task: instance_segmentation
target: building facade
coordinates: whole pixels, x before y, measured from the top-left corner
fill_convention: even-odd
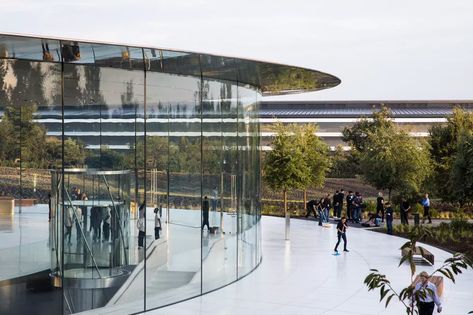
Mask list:
[[[261,96],[323,89],[338,85],[341,81],[333,76],[312,70],[236,58],[160,49],[69,40],[0,35],[0,193],[2,197],[0,205],[0,261],[4,267],[0,273],[0,313],[63,314],[97,312],[137,313],[157,308],[201,295],[236,281],[254,270],[261,261],[260,222],[260,142],[259,111]]]

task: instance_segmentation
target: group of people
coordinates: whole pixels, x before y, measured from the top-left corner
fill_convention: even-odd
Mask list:
[[[144,242],[146,235],[146,207],[145,203],[142,203],[139,208],[137,224],[138,234],[138,249],[142,249],[144,246]],[[160,237],[160,232],[162,229],[161,217],[162,213],[162,208],[160,205],[156,205],[153,211],[154,213],[154,232],[155,240],[158,240]]]
[[[111,222],[112,212],[109,206],[92,206],[90,209],[90,217],[88,211],[88,206],[84,204],[85,205],[71,205],[65,207],[64,218],[64,224],[66,229],[65,234],[65,241],[67,238],[68,244],[71,244],[72,229],[75,224],[76,231],[76,237],[78,243],[86,236],[86,233],[92,233],[92,238],[94,242],[109,242],[111,234]],[[70,195],[72,201],[79,200],[87,201],[88,198],[85,192],[81,192],[80,188],[74,187],[73,188]],[[90,225],[88,224],[90,218]]]
[[[363,200],[360,193],[349,191],[348,195],[345,197],[343,188],[334,194],[332,198],[327,194],[319,200],[310,200],[307,204],[307,210],[306,217],[308,217],[313,213],[315,217],[319,216],[319,226],[328,221],[330,210],[333,204],[333,217],[336,219],[340,218],[336,226],[337,234],[337,241],[334,250],[334,255],[339,255],[338,248],[343,239],[344,252],[349,252],[347,245],[347,238],[346,234],[348,227],[347,220],[357,223],[361,222],[361,213],[363,208]],[[436,304],[439,314],[442,310],[442,306],[438,296],[436,285],[429,281],[430,275],[426,272],[422,272],[419,277],[419,281],[414,284],[412,303],[411,307],[414,307],[414,301],[420,315],[432,315]],[[386,220],[387,233],[392,235],[393,212],[393,208],[390,202],[385,202],[382,192],[379,191],[376,202],[376,214],[370,214],[367,221],[379,225]],[[399,206],[401,221],[402,224],[409,224],[408,218],[408,214],[411,209],[410,203],[403,197]],[[424,214],[423,223],[427,218],[431,224],[430,209],[430,200],[427,192],[420,202],[424,209]],[[346,211],[348,218],[341,215],[344,201],[346,199]]]
[[[316,219],[319,218],[319,226],[329,222],[330,211],[333,207],[333,218],[336,220],[341,219],[344,205],[346,203],[346,220],[355,223],[361,223],[365,226],[375,225],[378,226],[386,221],[388,233],[392,235],[392,224],[394,211],[390,202],[385,202],[382,192],[379,192],[376,201],[376,213],[369,213],[366,221],[362,223],[362,211],[367,207],[360,192],[349,191],[345,197],[345,191],[342,189],[336,191],[333,195],[327,194],[319,200],[313,199],[306,204],[307,209],[306,218],[313,214]],[[409,202],[406,198],[402,198],[400,205],[400,210],[401,224],[409,224],[408,216],[411,206]],[[423,224],[428,218],[428,223],[432,223],[430,212],[430,200],[427,192],[419,203],[424,207]]]
[[[315,218],[319,217],[319,226],[329,222],[330,210],[333,206],[333,218],[337,220],[342,217],[343,205],[346,200],[346,220],[360,224],[362,216],[362,210],[365,206],[361,193],[357,192],[349,191],[346,197],[344,189],[336,191],[333,195],[327,194],[319,200],[313,199],[307,203],[307,209],[306,218],[313,214]]]

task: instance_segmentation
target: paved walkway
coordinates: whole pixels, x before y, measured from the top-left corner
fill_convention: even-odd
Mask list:
[[[405,264],[398,268],[400,253],[399,248],[406,241],[400,238],[372,232],[364,229],[348,229],[349,252],[336,256],[331,255],[336,239],[335,227],[327,228],[318,227],[314,221],[298,220],[291,220],[291,241],[284,241],[284,219],[272,217],[262,217],[263,240],[263,262],[255,271],[240,281],[212,293],[148,313],[153,314],[204,314],[208,315],[221,314],[312,314],[340,315],[345,314],[405,314],[404,309],[394,300],[387,310],[379,302],[379,293],[368,292],[363,282],[370,268],[376,268],[388,275],[394,286],[400,288],[409,283],[409,267]],[[457,315],[464,314],[473,309],[473,270],[458,277],[456,285],[446,280],[443,300],[444,305],[443,314]],[[434,267],[420,265],[419,270],[431,271],[451,255],[443,251],[429,246],[424,246],[435,254],[436,263]]]

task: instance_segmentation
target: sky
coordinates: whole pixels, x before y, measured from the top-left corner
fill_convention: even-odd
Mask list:
[[[50,0],[46,1],[28,0],[16,0],[2,3],[2,18],[0,22],[0,33],[13,33],[83,39],[203,52],[275,62],[315,69],[335,75],[343,81],[337,88],[310,93],[264,98],[271,100],[473,100],[473,1],[469,0],[293,0],[187,0]]]

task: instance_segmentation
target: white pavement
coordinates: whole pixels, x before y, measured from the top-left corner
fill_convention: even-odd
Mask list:
[[[409,283],[409,269],[406,263],[398,268],[400,256],[399,248],[406,241],[404,239],[362,229],[352,228],[347,231],[349,253],[343,253],[339,256],[331,255],[336,241],[336,227],[328,228],[318,227],[314,221],[291,220],[291,241],[284,241],[284,219],[264,216],[262,220],[263,260],[260,266],[249,275],[233,284],[203,296],[147,313],[155,315],[162,314],[170,315],[203,314],[207,315],[222,314],[257,314],[261,315],[268,314],[322,314],[331,315],[354,314],[406,314],[399,302],[393,301],[386,310],[383,303],[379,303],[379,293],[369,292],[363,282],[370,268],[375,268],[386,274],[396,288],[400,288]],[[457,284],[452,284],[447,278],[442,299],[445,315],[457,315],[466,314],[473,309],[473,271],[469,270],[457,278]],[[424,246],[435,254],[436,266],[418,266],[418,271],[433,271],[451,254],[428,245]]]

